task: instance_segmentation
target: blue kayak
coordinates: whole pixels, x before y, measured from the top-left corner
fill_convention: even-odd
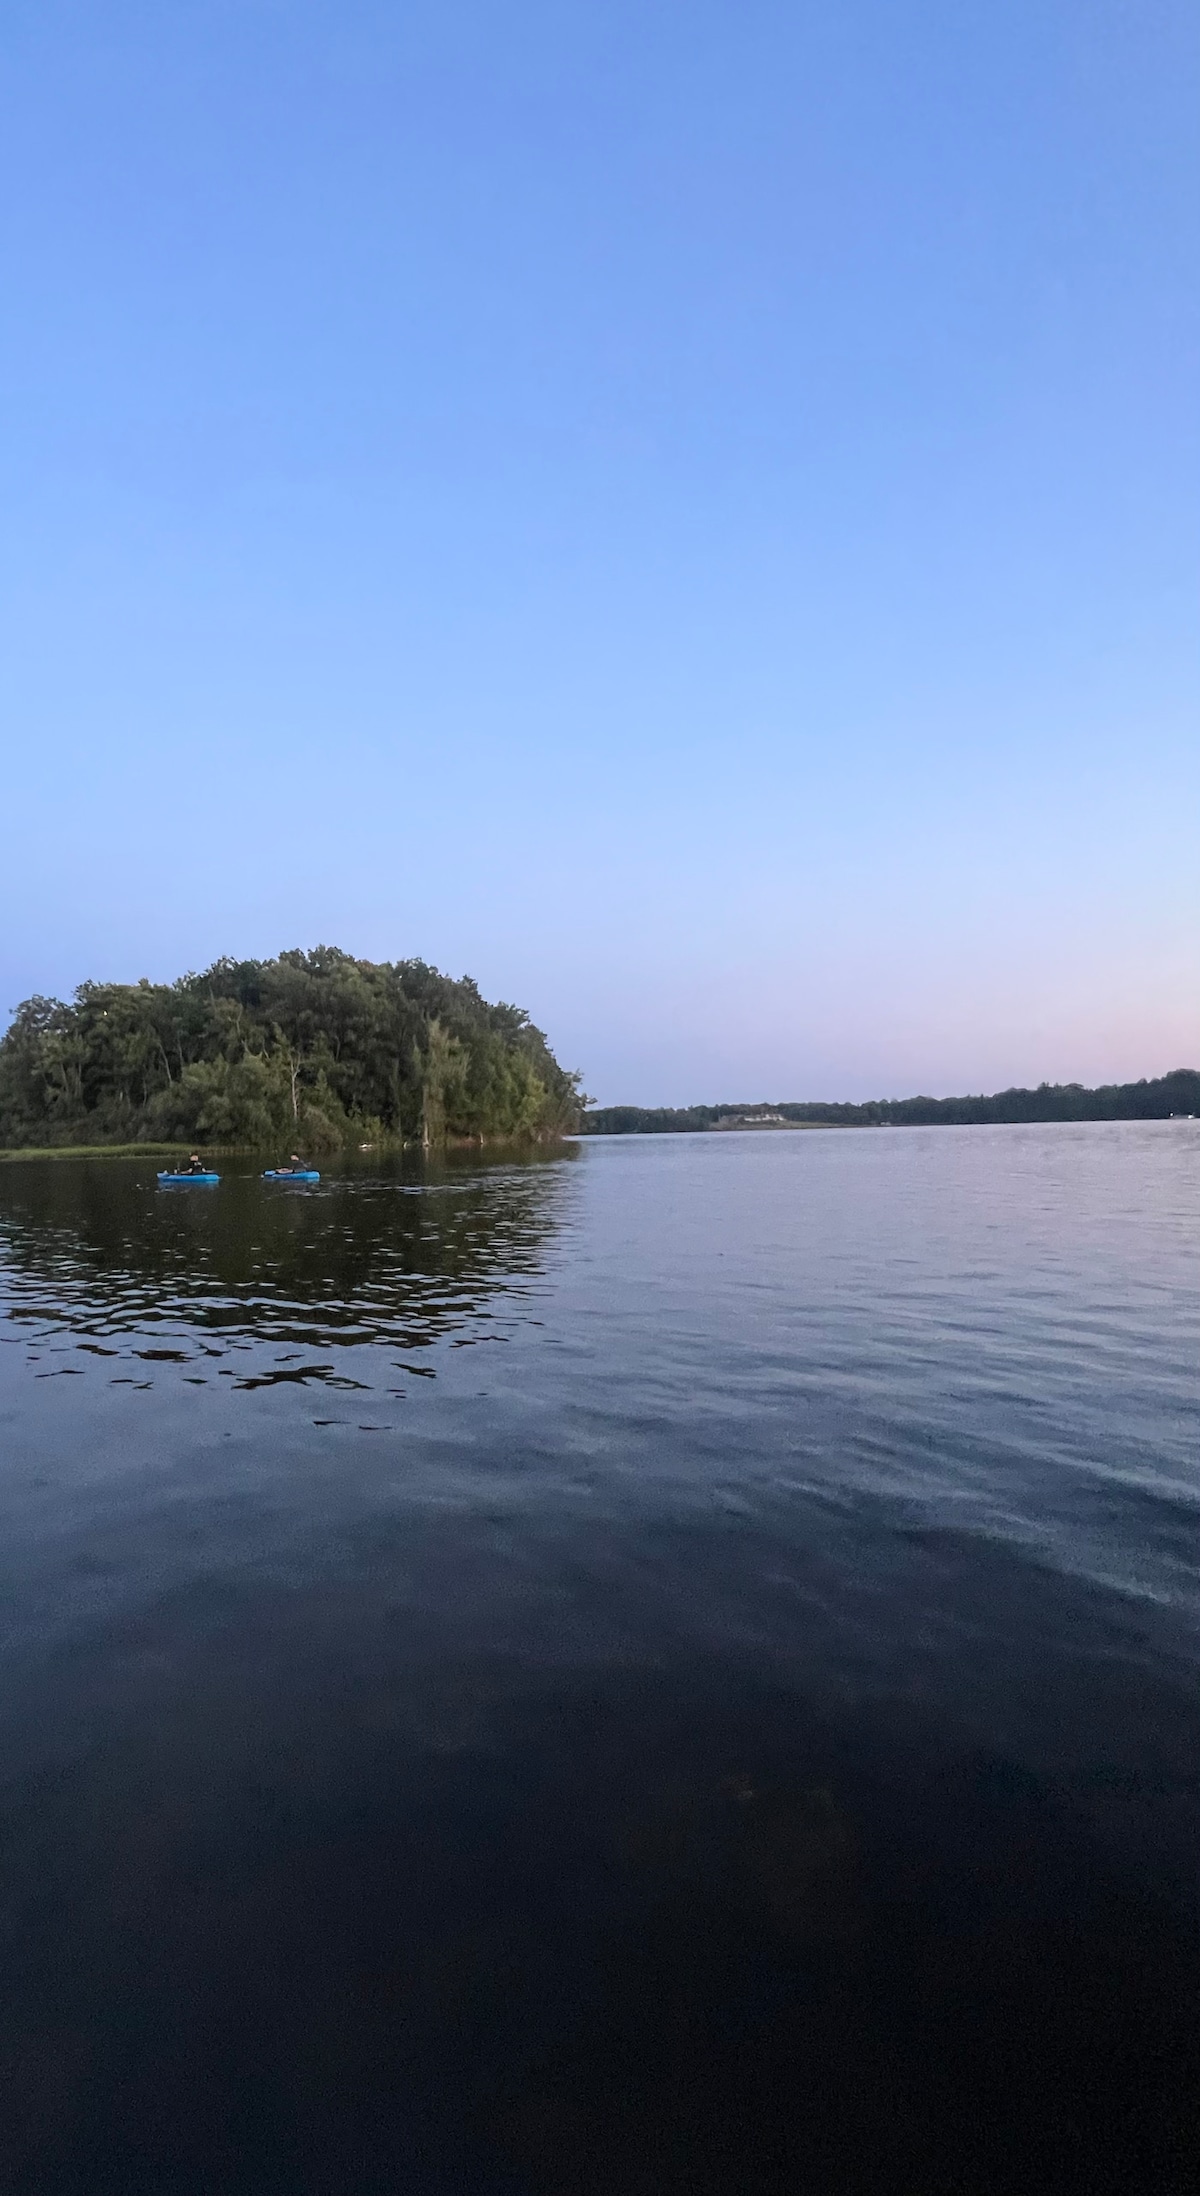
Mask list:
[[[167,1186],[196,1184],[203,1185],[214,1185],[220,1182],[220,1175],[214,1172],[199,1172],[177,1173],[159,1171],[157,1177],[159,1184]]]
[[[264,1170],[263,1179],[275,1181],[318,1182],[321,1176],[317,1170]]]

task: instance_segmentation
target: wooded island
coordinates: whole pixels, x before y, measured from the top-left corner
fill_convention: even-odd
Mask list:
[[[17,1147],[146,1142],[272,1147],[282,1141],[316,1151],[356,1142],[539,1139],[574,1130],[582,1107],[578,1076],[561,1069],[542,1034],[518,1006],[485,1002],[472,978],[452,980],[420,960],[375,964],[324,946],[263,961],[226,959],[168,985],[83,983],[70,1003],[36,996],[20,1005],[0,1045],[0,1146]]]

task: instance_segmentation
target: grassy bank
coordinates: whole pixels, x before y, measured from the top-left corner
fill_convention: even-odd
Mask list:
[[[161,1158],[187,1157],[197,1147],[187,1144],[161,1144],[145,1142],[128,1144],[60,1145],[46,1147],[9,1147],[0,1149],[0,1161],[59,1159],[152,1157]],[[207,1157],[227,1157],[236,1155],[243,1147],[201,1147]]]
[[[265,1146],[151,1142],[0,1147],[0,1163],[24,1160],[118,1158],[185,1159],[195,1150],[208,1160],[253,1156],[275,1163],[282,1143]],[[312,1155],[311,1164],[318,1166],[360,1154],[386,1156],[406,1152],[423,1152],[434,1157],[448,1153],[512,1150],[535,1151],[569,1140],[563,1133],[552,1135],[445,1137],[438,1146],[426,1147],[420,1139],[378,1138],[368,1144],[347,1144],[334,1151],[322,1148]]]

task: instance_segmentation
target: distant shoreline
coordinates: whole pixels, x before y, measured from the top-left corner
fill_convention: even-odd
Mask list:
[[[937,1099],[926,1096],[852,1103],[813,1101],[735,1102],[679,1108],[610,1107],[589,1109],[581,1121],[581,1135],[676,1134],[736,1129],[771,1130],[830,1127],[1018,1124],[1061,1121],[1150,1120],[1200,1117],[1200,1070],[1179,1069],[1159,1078],[1089,1089],[1077,1084],[1014,1088],[994,1094]]]

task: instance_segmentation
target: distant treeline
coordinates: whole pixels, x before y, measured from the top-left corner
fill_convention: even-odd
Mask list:
[[[1161,1119],[1177,1115],[1200,1115],[1200,1071],[1180,1069],[1156,1079],[1089,1090],[1078,1084],[1043,1084],[1034,1089],[1014,1088],[996,1094],[936,1099],[924,1096],[859,1104],[814,1102],[742,1103],[654,1109],[625,1106],[591,1109],[582,1117],[582,1133],[596,1135],[681,1133],[786,1122],[801,1125],[853,1126],[991,1124],[1032,1122]]]
[[[156,1141],[327,1149],[349,1141],[543,1137],[574,1129],[582,1105],[577,1076],[562,1069],[522,1008],[485,1002],[472,979],[451,980],[419,960],[374,964],[323,946],[312,952],[288,951],[269,961],[226,959],[168,985],[84,983],[69,1003],[37,996],[20,1005],[0,1045],[0,1147]]]

